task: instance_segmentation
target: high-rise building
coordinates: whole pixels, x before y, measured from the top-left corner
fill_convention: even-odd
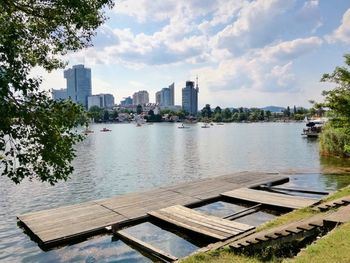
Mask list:
[[[149,103],[149,95],[147,91],[143,90],[136,92],[133,94],[133,104],[135,105],[139,105],[139,104],[141,105]]]
[[[91,69],[83,67],[85,65],[75,65],[70,69],[64,70],[64,78],[66,78],[67,86],[67,92],[68,98],[71,98],[75,102],[82,104],[86,109],[88,105],[88,96],[92,95],[91,80]]]
[[[196,115],[198,110],[198,94],[199,90],[198,83],[198,78],[197,81],[196,87],[194,87],[194,84],[196,84],[192,81],[186,81],[186,88],[185,86],[182,90],[182,107],[185,111],[189,112],[190,115]]]
[[[99,94],[103,96],[104,103],[104,107],[107,108],[112,108],[115,104],[115,100],[113,95],[111,94]]]
[[[169,84],[170,96],[170,105],[168,106],[174,106],[175,104],[175,86],[173,82],[170,86]]]
[[[133,100],[130,96],[125,98],[121,101],[120,105],[121,104],[122,106],[133,105]]]
[[[156,92],[155,96],[156,104],[161,105],[161,91],[157,91],[159,92]]]
[[[174,83],[172,83],[168,88],[164,88],[156,93],[156,103],[157,103],[162,106],[174,106]]]
[[[52,99],[55,100],[64,100],[68,98],[67,93],[67,89],[52,89],[51,93],[52,95]]]
[[[112,108],[114,105],[114,96],[111,94],[96,94],[98,95],[94,95],[88,96],[88,109],[89,109],[93,106],[97,106],[101,108]]]

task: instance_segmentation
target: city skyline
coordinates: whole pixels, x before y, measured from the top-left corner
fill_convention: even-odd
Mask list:
[[[127,0],[118,2],[113,10],[108,14],[110,18],[99,30],[93,41],[94,46],[79,52],[66,55],[70,65],[82,63],[94,69],[93,85],[96,89],[93,93],[111,93],[119,100],[132,94],[137,90],[148,90],[151,101],[155,101],[154,95],[164,84],[173,82],[177,84],[175,105],[181,104],[181,90],[179,84],[198,75],[201,92],[199,96],[199,109],[207,103],[224,107],[260,107],[268,105],[297,105],[309,107],[308,99],[320,100],[322,90],[333,86],[319,81],[323,73],[331,72],[335,66],[343,64],[343,54],[348,52],[347,46],[350,42],[350,3],[344,0],[330,1],[234,1],[215,0],[211,1],[141,1],[136,3]],[[60,70],[48,75],[37,69],[34,73],[40,74],[46,79],[42,85],[46,90],[64,88]]]

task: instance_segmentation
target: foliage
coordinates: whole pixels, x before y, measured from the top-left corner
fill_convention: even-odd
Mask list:
[[[212,112],[211,108],[209,104],[204,105],[206,106],[201,110],[201,116],[204,118],[211,118],[212,114]]]
[[[59,58],[69,51],[75,51],[90,45],[91,39],[97,27],[103,23],[105,19],[103,8],[113,6],[112,0],[42,1],[38,0],[28,1],[16,1],[2,0],[0,7],[0,142],[1,176],[7,176],[17,183],[26,177],[35,178],[53,184],[62,179],[66,180],[73,169],[70,163],[74,156],[73,145],[83,138],[72,129],[83,119],[83,109],[69,101],[54,102],[47,95],[39,90],[41,79],[30,76],[33,67],[41,67],[48,71],[62,67],[66,64]]]
[[[315,106],[319,108],[327,107],[330,111],[331,118],[329,126],[323,133],[321,141],[321,152],[328,154],[345,157],[345,156],[349,157],[350,139],[350,77],[350,54],[346,54],[344,57],[346,66],[340,67],[336,67],[332,74],[324,74],[320,80],[324,82],[331,82],[337,84],[334,89],[327,91],[323,91],[323,95],[325,98],[324,103],[315,103]]]
[[[141,114],[143,110],[142,106],[139,104],[138,106],[137,104],[136,112],[137,114]]]
[[[90,108],[87,114],[89,118],[93,119],[96,122],[100,122],[102,120],[102,116],[103,110],[99,107],[95,105],[95,106],[90,107]]]
[[[341,157],[350,157],[349,147],[350,145],[350,135],[346,130],[345,128],[335,128],[331,125],[333,124],[329,124],[324,126],[320,137],[320,148],[321,154],[326,155],[333,155]]]

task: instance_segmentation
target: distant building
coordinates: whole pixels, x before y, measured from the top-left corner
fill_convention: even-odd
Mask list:
[[[130,96],[125,98],[121,101],[120,105],[121,104],[122,106],[133,105],[133,100]]]
[[[147,91],[143,90],[141,91],[139,91],[133,94],[133,104],[135,105],[139,105],[139,104],[141,105],[149,103],[149,95]]]
[[[168,88],[164,88],[156,93],[156,103],[157,103],[162,106],[174,106],[174,83],[172,83]]]
[[[112,108],[114,105],[114,96],[111,94],[96,94],[98,95],[94,95],[88,96],[88,109],[89,109],[94,106],[97,106],[101,108]]]
[[[70,69],[64,70],[64,78],[66,78],[67,88],[67,96],[72,99],[72,101],[82,104],[86,109],[88,105],[88,96],[91,96],[92,92],[91,83],[91,69],[83,67],[85,65],[75,65]]]
[[[104,107],[107,108],[112,108],[115,104],[115,100],[113,95],[111,94],[101,94],[99,95],[103,96],[104,103]]]
[[[175,86],[173,82],[170,86],[169,84],[170,96],[170,100],[169,98],[170,102],[170,105],[167,106],[174,106],[175,104]]]
[[[155,96],[156,104],[160,105],[161,103],[161,91],[157,91],[159,92],[156,92]]]
[[[195,88],[194,85],[195,83],[192,81],[186,81],[186,88],[185,86],[182,90],[182,107],[185,111],[189,112],[190,115],[196,115],[198,110],[198,94],[199,90],[198,85],[198,81],[197,79],[197,84]]]
[[[99,108],[103,108],[103,102],[102,98],[98,95],[90,95],[92,96],[88,96],[88,109],[89,109],[94,106],[98,106]]]
[[[58,90],[52,89],[51,93],[52,95],[52,99],[55,100],[66,100],[68,97],[67,93],[67,89],[56,89]]]

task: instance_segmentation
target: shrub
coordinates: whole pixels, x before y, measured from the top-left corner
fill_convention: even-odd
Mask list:
[[[323,129],[320,139],[320,151],[322,155],[328,155],[342,157],[350,157],[350,136],[346,131],[346,129],[342,128],[335,128],[329,125],[326,125]]]

